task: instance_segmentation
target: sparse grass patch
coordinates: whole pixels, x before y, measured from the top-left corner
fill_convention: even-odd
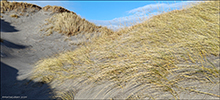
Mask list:
[[[21,13],[18,15],[22,16],[25,14]]]
[[[4,11],[1,10],[1,13],[4,14]]]
[[[13,17],[18,18],[19,18],[19,16],[15,14],[13,14],[9,16]]]
[[[219,59],[219,42],[220,44],[219,35],[220,37],[219,28],[219,19],[217,15],[219,12],[219,8],[218,1],[207,2],[199,3],[193,7],[181,10],[177,10],[152,17],[150,20],[134,26],[130,28],[126,28],[110,35],[103,35],[100,37],[93,39],[92,42],[75,49],[75,50],[59,54],[55,57],[40,60],[36,65],[32,78],[49,83],[56,81],[60,81],[60,82],[71,79],[76,80],[82,78],[88,78],[84,83],[89,83],[114,82],[117,86],[122,88],[130,84],[138,84],[142,86],[148,85],[152,88],[145,87],[135,94],[147,92],[151,90],[155,90],[173,96],[169,99],[180,99],[179,96],[178,91],[186,91],[210,95],[216,97],[220,97],[218,94],[202,92],[203,91],[196,90],[189,85],[184,85],[193,82],[201,84],[206,84],[219,85],[219,74],[220,70],[216,63],[215,63],[208,58]],[[80,34],[77,30],[86,27],[88,28],[84,29],[89,31],[97,29],[94,25],[78,21],[79,17],[71,15],[70,13],[63,13],[55,16],[52,22],[65,23],[70,23],[68,24],[60,24],[54,23],[55,27],[52,29],[71,35]],[[138,98],[143,98],[147,96],[156,100],[160,95],[148,93],[149,94],[139,95]],[[74,25],[78,22],[79,25]],[[127,97],[132,99],[132,96]],[[89,27],[95,27],[92,29]]]

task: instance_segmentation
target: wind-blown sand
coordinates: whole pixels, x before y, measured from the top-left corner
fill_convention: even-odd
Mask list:
[[[158,91],[152,90],[150,85],[145,85],[145,86],[138,84],[129,84],[125,87],[121,88],[116,88],[114,82],[105,82],[102,84],[93,83],[91,84],[80,84],[87,80],[86,79],[76,80],[68,80],[63,83],[67,84],[65,86],[55,87],[56,82],[52,82],[51,85],[42,82],[38,82],[30,81],[29,77],[33,68],[34,68],[36,62],[46,57],[51,56],[60,52],[64,52],[69,50],[73,50],[78,47],[72,43],[76,41],[75,37],[68,37],[64,35],[56,33],[46,36],[47,33],[40,31],[41,27],[40,27],[45,21],[45,19],[50,18],[53,14],[49,12],[41,11],[34,13],[30,13],[29,16],[21,16],[17,19],[9,16],[15,12],[11,12],[0,15],[4,17],[1,20],[1,38],[4,40],[1,43],[1,93],[2,99],[14,98],[35,99],[48,99],[55,94],[54,93],[53,90],[57,90],[65,92],[72,92],[75,99],[100,99],[119,98],[123,99],[127,98],[132,95],[145,89],[149,89],[146,94],[151,94],[158,95],[158,98],[163,99],[167,99],[172,97],[171,93],[166,95]],[[220,94],[218,85],[214,86],[208,83],[206,84],[202,84],[194,82],[189,83],[187,82],[181,82],[182,85],[195,86],[199,90],[206,92],[216,94]],[[195,92],[179,91],[179,95],[180,99],[219,99],[218,97],[205,94],[199,94]],[[216,61],[215,65],[219,67],[219,56],[208,58]],[[71,41],[66,40],[69,38]],[[145,99],[150,99],[149,97]]]

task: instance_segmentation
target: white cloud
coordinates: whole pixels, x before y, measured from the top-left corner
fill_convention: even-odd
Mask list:
[[[159,10],[163,11],[161,10],[172,9],[181,9],[181,8],[186,6],[187,5],[191,3],[193,3],[196,1],[185,1],[186,2],[171,3],[173,4],[164,3],[160,3],[154,4],[144,5],[146,6],[136,8],[129,11],[126,11],[130,14],[138,14],[136,13],[141,14],[145,13],[155,10],[159,11]]]
[[[136,18],[133,16],[126,16],[128,17],[124,17],[116,18],[112,20],[93,20],[89,21],[92,22],[96,24],[97,25],[105,26],[109,28],[114,30],[117,29],[127,26],[131,26],[138,22],[140,23],[141,22],[136,16]]]
[[[95,23],[97,25],[105,26],[111,29],[116,30],[120,28],[122,28],[126,26],[130,26],[134,25],[138,23],[140,23],[147,19],[148,18],[150,18],[150,16],[144,15],[146,16],[142,15],[143,16],[135,15],[130,15],[123,17],[115,18],[111,20],[88,20],[91,22]],[[157,12],[154,12],[150,14],[155,15],[160,14]]]
[[[162,6],[166,6],[168,4],[161,3],[163,4],[151,4],[141,7],[134,9],[133,9],[127,12],[130,13],[135,13],[142,12],[148,10],[152,10]]]

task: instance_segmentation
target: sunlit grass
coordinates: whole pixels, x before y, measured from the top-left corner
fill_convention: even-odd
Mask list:
[[[96,26],[95,24],[91,23],[88,21],[82,18],[76,14],[74,13],[65,12],[63,13],[57,14],[53,16],[53,17],[46,20],[48,22],[45,25],[48,25],[48,26],[44,29],[45,31],[52,30],[54,30],[51,32],[49,32],[49,36],[54,31],[68,35],[69,36],[74,36],[80,34],[96,33],[101,32],[106,32],[110,33],[112,32],[111,30],[106,28],[107,27]],[[49,25],[48,24],[51,24]]]
[[[13,14],[9,16],[13,17],[18,18],[19,18],[19,16],[15,14]]]
[[[61,13],[66,12],[75,14],[75,13],[64,8],[59,6],[50,6],[48,5],[44,7],[41,7],[34,4],[23,2],[18,2],[4,1],[0,1],[1,3],[0,9],[1,7],[1,13],[3,13],[11,11],[18,12],[23,15],[23,13],[28,12],[28,13],[32,13],[37,11],[41,11],[39,10],[43,9],[43,11],[48,11],[54,13]]]
[[[41,7],[33,4],[20,2],[15,2],[5,1],[1,1],[1,7],[0,5],[1,10],[1,14],[2,13],[10,11],[21,12],[23,13],[24,12],[31,12],[38,11],[42,8]],[[28,11],[29,10],[31,11]]]
[[[44,11],[49,11],[61,13],[66,12],[75,14],[75,13],[64,8],[60,6],[52,6],[48,5],[42,8]]]
[[[114,82],[117,86],[123,88],[130,84],[139,84],[142,86],[149,85],[151,86],[150,90],[155,90],[174,96],[170,99],[179,99],[178,91],[187,91],[205,94],[217,97],[220,97],[218,94],[208,93],[193,89],[188,86],[184,86],[181,82],[198,82],[201,84],[205,84],[210,83],[214,85],[219,84],[219,66],[216,66],[216,62],[208,60],[211,58],[219,59],[219,21],[219,8],[218,1],[213,1],[211,2],[204,2],[190,8],[181,10],[176,10],[153,17],[147,21],[140,24],[135,25],[130,28],[123,29],[110,35],[103,35],[97,38],[93,38],[91,43],[89,43],[72,51],[59,54],[57,56],[40,60],[36,65],[33,76],[30,78],[39,80],[49,84],[54,81],[59,81],[61,86],[63,81],[72,79],[76,80],[82,78],[88,79],[84,83],[92,83],[97,82],[97,83],[110,81]],[[137,97],[140,98],[148,97],[155,99],[159,96],[153,93],[148,95],[144,94]],[[70,27],[66,27],[65,31],[69,34],[74,34]],[[135,94],[147,92],[148,91],[147,87]],[[127,98],[136,98],[134,93]],[[71,15],[67,18],[75,16]],[[79,29],[83,26],[79,25]],[[66,22],[69,23],[68,18]],[[62,16],[61,14],[56,16]]]

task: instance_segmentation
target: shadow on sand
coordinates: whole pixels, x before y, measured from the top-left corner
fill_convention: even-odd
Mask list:
[[[16,79],[16,78],[18,75],[18,70],[2,62],[1,63],[1,100],[10,99],[12,100],[17,99],[50,99],[50,98],[53,94],[52,95],[52,91],[49,86],[49,85],[46,84],[41,82],[35,82],[28,80],[21,80],[21,81]],[[26,83],[30,82],[29,83],[29,84]]]
[[[13,49],[24,49],[28,47],[30,46],[28,46],[22,45],[13,43],[13,42],[8,41],[4,39],[3,38],[1,44],[0,42],[1,49],[0,53],[2,58],[10,57],[12,55],[10,54],[14,52]]]
[[[6,40],[2,37],[0,37],[1,41],[0,40],[1,52],[0,50],[1,57],[8,57],[11,55],[9,54],[13,52],[12,48],[13,49],[25,49],[27,46],[16,44]],[[12,27],[10,23],[5,21],[1,19],[1,27],[0,32],[12,32],[10,33],[14,32],[18,32],[20,30],[17,30],[13,25]]]
[[[5,21],[1,19],[1,25],[0,32],[17,32],[18,30],[14,28],[16,27],[12,26],[11,25],[11,24],[7,22],[5,22]]]
[[[2,41],[1,45],[5,45],[7,47],[15,49],[25,49],[27,47],[29,46],[26,46],[13,43],[4,39],[2,39]]]
[[[7,57],[10,64],[10,57],[12,57],[13,53],[17,53],[14,51],[19,51],[19,49],[24,49],[28,47],[30,46],[28,46],[22,45],[11,42],[1,37],[1,44],[0,42],[1,49],[0,54],[1,52],[1,58],[0,56],[1,62],[0,60],[1,66],[1,94],[0,92],[1,96],[0,99],[3,100],[9,100],[7,99],[14,100],[27,99],[25,100],[33,99],[31,100],[41,99],[45,100],[46,99],[50,99],[53,95],[53,94],[52,90],[48,84],[41,82],[36,82],[26,79],[22,80],[18,80],[17,78],[18,74],[18,70],[12,66],[10,66],[1,60]],[[1,32],[16,32],[18,31],[13,25],[12,27],[10,23],[3,21],[5,20],[1,20]]]

